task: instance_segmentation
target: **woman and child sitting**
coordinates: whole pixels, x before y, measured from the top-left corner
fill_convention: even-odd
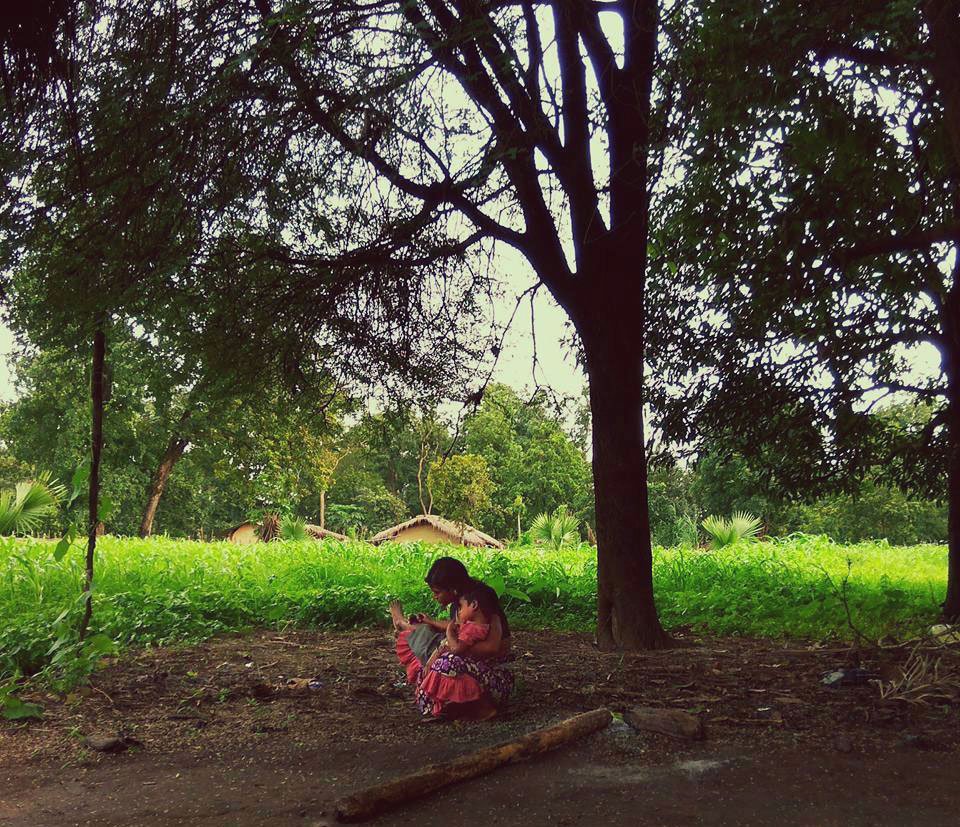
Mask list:
[[[450,607],[449,620],[436,620],[420,614],[405,618],[400,601],[390,603],[390,613],[397,633],[396,650],[401,664],[405,667],[408,682],[415,687],[415,704],[423,716],[484,720],[496,715],[498,708],[504,705],[513,687],[513,674],[501,664],[510,656],[510,629],[496,593],[492,588],[470,577],[464,565],[454,558],[441,557],[434,562],[425,579],[437,603]]]

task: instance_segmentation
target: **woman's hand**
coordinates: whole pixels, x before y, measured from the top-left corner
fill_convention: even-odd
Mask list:
[[[503,638],[503,634],[502,624],[499,616],[494,616],[491,621],[490,626],[490,631],[485,639],[474,644],[470,650],[470,654],[479,658],[489,658],[502,657],[507,653],[503,650],[509,651],[509,641]]]

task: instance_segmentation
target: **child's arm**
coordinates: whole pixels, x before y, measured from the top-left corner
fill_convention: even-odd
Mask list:
[[[468,642],[463,642],[458,639],[458,624],[451,622],[447,625],[446,634],[446,638],[445,645],[447,650],[453,654],[462,654],[471,649],[472,644]]]
[[[432,619],[424,614],[419,616],[418,622],[426,625],[440,632],[446,632],[447,628],[451,621],[448,620],[438,620]]]

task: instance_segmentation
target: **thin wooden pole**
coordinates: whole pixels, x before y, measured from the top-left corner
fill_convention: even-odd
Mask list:
[[[91,464],[89,481],[88,540],[85,564],[85,576],[84,585],[85,605],[78,636],[83,640],[87,631],[92,614],[92,593],[94,574],[94,558],[99,520],[100,468],[103,443],[104,373],[106,341],[102,324],[98,324],[94,334],[91,387],[92,413],[91,444]]]

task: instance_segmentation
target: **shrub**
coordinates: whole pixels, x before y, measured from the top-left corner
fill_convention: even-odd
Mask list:
[[[534,542],[540,545],[545,545],[555,550],[578,545],[580,539],[579,530],[579,520],[569,512],[565,506],[559,506],[552,515],[546,513],[542,513],[536,516],[531,524],[530,533]]]
[[[310,536],[306,528],[306,524],[304,520],[297,518],[284,518],[281,523],[279,536],[281,540],[290,541],[303,541],[309,539]]]
[[[722,548],[733,544],[741,540],[755,537],[759,532],[762,526],[761,519],[742,511],[738,511],[733,514],[732,518],[727,519],[714,515],[708,516],[701,524],[711,539],[712,548]]]
[[[14,488],[0,492],[0,535],[33,532],[41,526],[44,520],[56,514],[66,489],[60,484],[53,481],[49,473],[41,473],[34,479],[17,483]]]

